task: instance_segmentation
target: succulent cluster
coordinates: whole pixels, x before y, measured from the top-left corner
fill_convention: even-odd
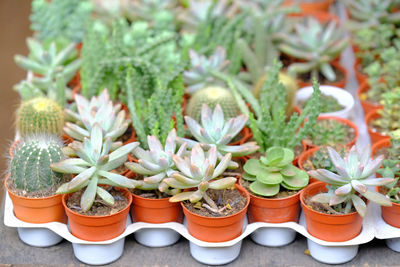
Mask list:
[[[345,124],[335,120],[329,119],[325,119],[323,120],[319,120],[315,125],[309,135],[309,141],[314,145],[319,146],[323,145],[332,146],[346,144],[346,141],[351,135],[350,127]]]
[[[270,147],[266,152],[265,156],[260,157],[260,159],[249,159],[246,163],[243,168],[245,172],[242,178],[251,182],[249,188],[254,194],[266,197],[271,197],[277,195],[280,191],[282,187],[288,190],[299,190],[308,185],[309,178],[306,172],[295,167],[292,163],[294,156],[293,151],[289,149],[280,147]]]
[[[329,184],[328,192],[318,194],[312,197],[311,201],[328,204],[334,208],[332,209],[344,210],[344,213],[349,213],[353,206],[362,217],[366,216],[367,207],[365,201],[361,198],[365,198],[382,206],[391,206],[391,201],[383,195],[371,190],[368,186],[382,186],[393,182],[394,178],[369,178],[374,175],[380,167],[384,156],[379,156],[371,160],[371,151],[369,145],[363,149],[353,146],[343,159],[333,148],[328,147],[330,159],[335,166],[337,174],[325,169],[312,170],[308,172],[310,176]]]
[[[396,130],[400,128],[400,117],[399,119],[400,114],[399,110],[400,106],[399,107],[400,95],[400,87],[396,87],[391,90],[384,93],[381,97],[382,98],[380,103],[384,108],[377,111],[380,117],[373,121],[375,127],[379,127],[380,131],[385,134],[389,134],[392,131]]]

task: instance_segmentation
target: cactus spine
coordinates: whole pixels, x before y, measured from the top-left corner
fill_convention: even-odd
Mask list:
[[[17,112],[17,127],[22,137],[29,135],[36,134],[50,134],[61,135],[64,123],[64,116],[62,108],[54,101],[48,98],[42,97],[38,97],[22,103],[20,107]]]
[[[222,108],[224,115],[225,119],[231,118],[237,116],[239,111],[234,97],[230,91],[222,87],[215,86],[211,86],[202,89],[196,92],[190,99],[187,107],[186,114],[196,120],[199,121],[201,117],[201,110],[204,103],[206,104],[213,110],[218,103],[219,103]]]
[[[17,189],[22,189],[29,193],[34,192],[42,192],[44,193],[53,190],[55,190],[62,180],[62,174],[54,172],[50,168],[50,164],[60,161],[63,157],[61,146],[62,142],[58,138],[50,136],[39,136],[23,142],[16,150],[10,164],[11,180]]]

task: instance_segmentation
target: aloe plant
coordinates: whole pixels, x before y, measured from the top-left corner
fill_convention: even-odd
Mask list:
[[[183,143],[187,142],[189,149],[200,143],[202,147],[207,150],[213,147],[217,148],[218,159],[229,153],[234,157],[248,155],[253,153],[259,149],[259,146],[254,142],[250,142],[240,145],[229,145],[232,139],[239,134],[247,122],[248,118],[243,114],[225,121],[223,112],[221,107],[218,103],[213,111],[205,104],[203,103],[201,115],[201,124],[189,116],[185,116],[185,121],[191,133],[197,141],[191,140],[192,139],[178,137],[179,142]],[[237,162],[231,161],[229,165],[233,168],[238,167]]]
[[[176,155],[173,156],[173,160],[179,171],[172,174],[172,177],[164,179],[164,182],[174,189],[181,189],[198,188],[194,191],[188,191],[179,193],[170,198],[170,202],[178,202],[188,200],[192,203],[196,203],[203,199],[206,203],[202,206],[218,214],[218,208],[216,204],[207,193],[208,189],[222,190],[233,186],[236,181],[236,177],[227,177],[221,178],[221,176],[228,166],[231,159],[232,155],[229,153],[222,157],[217,166],[217,151],[215,147],[211,147],[206,154],[198,143],[193,148],[189,157],[180,157]]]
[[[171,195],[178,193],[179,190],[170,190],[168,185],[164,181],[164,179],[171,176],[176,170],[175,162],[173,160],[173,156],[183,157],[187,146],[184,142],[178,149],[178,145],[176,142],[177,137],[175,128],[168,134],[164,148],[159,139],[154,136],[147,136],[149,150],[145,150],[140,147],[135,148],[132,153],[138,160],[138,162],[131,162],[125,163],[126,167],[135,173],[143,175],[143,180],[137,180],[136,188],[143,190],[159,190],[160,192],[164,192]]]
[[[92,206],[97,194],[107,205],[114,205],[114,197],[98,184],[130,188],[135,188],[135,181],[112,171],[124,164],[127,160],[127,155],[136,148],[140,144],[138,142],[130,143],[121,147],[110,153],[111,143],[111,137],[106,137],[104,141],[103,130],[99,124],[95,123],[91,129],[90,135],[90,139],[85,138],[83,142],[75,141],[68,146],[73,149],[78,158],[69,158],[60,162],[49,165],[53,171],[68,174],[76,174],[76,176],[70,181],[61,185],[55,193],[62,194],[73,193],[86,187],[81,199],[80,204],[82,211],[88,211]]]
[[[328,192],[324,193],[320,193],[312,197],[310,201],[327,204],[338,210],[344,209],[344,213],[349,213],[353,206],[362,217],[366,216],[367,206],[362,197],[383,206],[391,206],[391,202],[388,198],[381,194],[371,190],[368,186],[380,186],[392,183],[395,179],[386,177],[384,178],[369,178],[374,175],[380,167],[383,160],[383,155],[379,156],[371,160],[371,150],[369,145],[363,149],[359,147],[353,146],[343,159],[333,148],[328,147],[329,156],[337,171],[337,174],[327,170],[321,169],[308,171],[309,175],[321,181],[328,183]]]
[[[295,167],[292,163],[294,156],[294,152],[290,149],[279,147],[272,147],[267,150],[266,154],[258,159],[249,159],[243,167],[245,172],[243,175],[243,179],[247,180],[251,183],[249,187],[250,191],[260,196],[269,197],[277,195],[281,191],[281,186],[289,190],[299,190],[308,185],[309,178],[306,172]]]

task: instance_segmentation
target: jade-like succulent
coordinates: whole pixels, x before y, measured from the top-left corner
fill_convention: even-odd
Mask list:
[[[114,105],[110,98],[107,90],[106,89],[97,97],[95,96],[89,101],[81,95],[75,95],[75,100],[77,107],[77,113],[71,109],[66,109],[66,119],[69,121],[64,128],[65,133],[66,133],[76,140],[83,141],[85,137],[88,138],[94,124],[97,123],[102,129],[104,133],[103,138],[105,139],[110,137],[113,142],[119,137],[124,134],[128,127],[131,120],[126,118],[126,112],[121,109],[121,104]]]
[[[248,155],[253,153],[259,149],[259,146],[254,142],[250,142],[240,145],[229,145],[233,138],[238,135],[245,125],[248,119],[244,114],[243,114],[225,121],[223,112],[221,107],[218,103],[213,111],[205,104],[203,104],[201,115],[201,124],[189,116],[185,116],[185,121],[191,133],[197,141],[185,138],[178,137],[178,139],[181,143],[186,142],[190,148],[191,148],[200,143],[203,148],[207,150],[213,147],[217,149],[218,159],[229,153],[234,157]],[[232,161],[228,164],[232,167],[238,167],[236,162]]]
[[[43,194],[53,191],[55,192],[57,186],[59,186],[63,179],[63,175],[55,172],[50,169],[50,164],[60,161],[64,158],[61,148],[62,142],[58,137],[51,135],[35,135],[23,139],[14,152],[14,155],[10,164],[10,179],[17,189],[21,189],[29,193],[35,192]]]
[[[60,162],[49,165],[53,171],[70,174],[76,174],[76,176],[70,181],[61,185],[57,190],[57,194],[65,194],[75,192],[86,187],[85,191],[82,195],[80,206],[83,211],[88,211],[92,206],[97,194],[107,205],[114,205],[114,197],[98,184],[130,188],[135,188],[135,181],[126,177],[111,171],[124,164],[128,158],[128,154],[134,150],[140,144],[137,142],[130,143],[121,147],[110,153],[111,143],[111,137],[106,137],[104,142],[103,130],[99,124],[95,123],[91,129],[90,135],[90,139],[85,138],[83,142],[75,141],[68,145],[73,149],[78,158],[72,158],[66,159]]]
[[[207,189],[215,189],[219,190],[228,188],[233,186],[236,181],[236,177],[227,177],[221,178],[221,176],[228,166],[232,156],[230,153],[226,154],[217,165],[217,151],[215,147],[210,148],[207,153],[204,152],[199,144],[196,144],[193,148],[189,157],[180,157],[174,154],[173,159],[179,171],[172,174],[172,177],[164,179],[164,182],[173,188],[182,189],[197,188],[197,190],[193,191],[182,192],[175,195],[169,200],[172,202],[176,202],[188,200],[192,203],[196,203],[203,199],[208,204],[207,208],[211,208],[213,210],[218,210],[216,203],[207,195]]]
[[[204,88],[210,85],[213,86],[217,85],[221,82],[211,75],[211,71],[216,71],[223,72],[228,66],[229,62],[226,58],[226,51],[221,47],[217,47],[213,54],[207,59],[206,56],[198,54],[195,50],[189,50],[190,62],[190,66],[189,70],[185,71],[183,74],[184,81],[187,86],[187,93],[192,94],[199,90]]]
[[[21,103],[21,105],[17,111],[17,128],[22,137],[29,135],[36,134],[48,134],[61,135],[64,122],[64,116],[62,108],[54,101],[48,98],[42,97],[38,97]]]
[[[293,72],[299,74],[311,72],[311,79],[318,78],[318,73],[320,73],[329,81],[336,81],[336,75],[330,63],[333,60],[345,49],[348,44],[348,38],[345,37],[343,29],[333,20],[326,24],[321,23],[316,19],[312,17],[306,17],[302,22],[293,24],[293,32],[279,34],[282,41],[279,47],[282,52],[297,59],[305,61],[303,62],[293,63],[289,66],[288,71],[289,73]]]
[[[243,167],[245,172],[242,178],[251,182],[249,187],[250,191],[260,196],[269,197],[277,195],[281,191],[281,186],[289,190],[299,190],[308,185],[309,178],[306,172],[295,167],[292,163],[294,156],[294,152],[290,149],[279,147],[272,147],[267,150],[266,154],[258,159],[249,159]]]
[[[186,143],[183,143],[177,151],[178,146],[176,142],[176,131],[174,128],[168,135],[164,148],[156,136],[147,136],[148,142],[149,150],[145,150],[140,147],[135,148],[132,152],[139,162],[131,162],[125,163],[125,166],[132,171],[136,173],[144,176],[143,180],[137,180],[136,188],[143,190],[158,190],[172,195],[178,192],[175,190],[169,190],[169,186],[164,181],[165,178],[170,177],[176,171],[176,167],[172,157],[175,155],[179,157],[183,157],[186,150]]]
[[[335,166],[337,174],[325,169],[312,170],[308,172],[310,176],[329,184],[327,193],[321,193],[312,197],[311,201],[327,204],[335,210],[339,210],[344,209],[344,213],[349,213],[353,205],[362,218],[366,215],[367,207],[362,197],[383,206],[391,206],[391,201],[385,196],[370,189],[369,186],[382,186],[393,182],[394,178],[370,178],[370,176],[375,174],[380,167],[383,159],[383,155],[379,156],[371,160],[371,150],[369,145],[363,149],[359,147],[353,146],[343,159],[333,148],[328,147],[330,159]]]
[[[203,104],[207,104],[211,109],[215,108],[218,103],[221,107],[225,118],[229,118],[236,117],[239,112],[236,102],[235,98],[229,90],[222,87],[216,86],[210,86],[199,90],[192,95],[189,100],[186,109],[186,114],[191,117],[200,122],[201,116],[201,112]]]

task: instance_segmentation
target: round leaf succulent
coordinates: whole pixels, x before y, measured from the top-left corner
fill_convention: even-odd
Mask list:
[[[277,195],[279,193],[281,186],[289,190],[299,190],[308,185],[309,178],[306,172],[297,168],[298,167],[293,166],[292,162],[294,158],[294,154],[292,150],[280,147],[272,147],[267,150],[265,158],[264,155],[258,159],[249,159],[244,166],[244,170],[243,179],[247,180],[251,182],[250,187],[251,192],[261,196],[269,197]]]

